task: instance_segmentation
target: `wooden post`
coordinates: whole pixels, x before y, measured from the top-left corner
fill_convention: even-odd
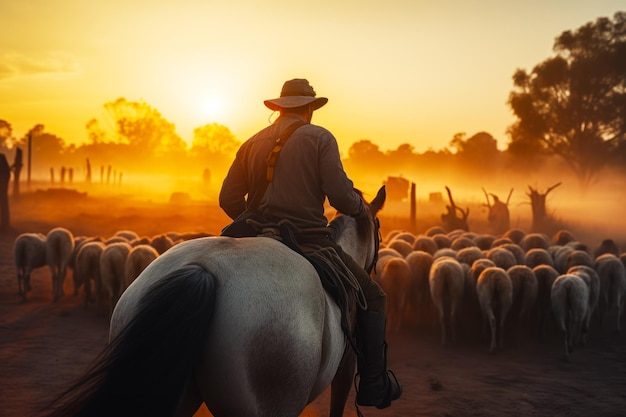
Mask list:
[[[412,182],[411,184],[410,199],[410,225],[412,233],[416,233],[417,226],[416,221],[416,184]]]
[[[28,156],[27,177],[27,185],[30,190],[31,180],[31,170],[32,150],[32,132],[30,132],[28,138]]]

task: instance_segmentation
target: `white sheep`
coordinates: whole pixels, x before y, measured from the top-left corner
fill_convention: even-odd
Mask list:
[[[100,303],[102,296],[102,283],[100,267],[100,258],[105,248],[105,244],[98,240],[93,240],[82,244],[76,257],[74,275],[74,280],[75,292],[76,294],[81,285],[84,285],[84,305],[86,309],[88,304],[94,300],[96,303],[96,310],[100,312]],[[95,289],[93,295],[91,284],[93,280]]]
[[[109,307],[109,314],[112,312],[118,300],[125,288],[124,283],[126,259],[132,248],[128,242],[116,242],[106,246],[100,258],[100,268],[103,290],[103,295],[108,299]]]
[[[429,285],[432,301],[438,313],[441,330],[441,340],[443,345],[447,344],[447,337],[449,332],[452,343],[456,341],[456,329],[459,319],[458,315],[461,313],[464,293],[465,291],[465,276],[463,268],[456,259],[445,256],[434,260],[429,273]]]
[[[22,233],[16,239],[13,247],[14,257],[14,261],[17,273],[18,289],[18,294],[22,297],[22,301],[26,301],[28,291],[31,290],[30,280],[32,271],[38,268],[46,266],[45,247],[45,235],[38,233]]]
[[[564,274],[557,277],[552,286],[551,291],[551,299],[552,309],[558,326],[565,335],[565,358],[567,361],[581,337],[588,312],[589,292],[588,286],[580,276],[571,274]]]
[[[604,254],[596,258],[593,269],[597,272],[600,282],[599,316],[602,324],[608,316],[612,316],[616,319],[615,327],[618,334],[621,330],[621,315],[623,299],[626,291],[626,271],[624,265],[619,258],[612,254]]]
[[[513,300],[513,286],[510,278],[505,270],[497,266],[484,269],[478,278],[476,285],[476,290],[480,307],[489,324],[491,332],[491,342],[489,352],[494,353],[497,347],[502,347],[504,325]],[[499,314],[496,319],[496,312]]]
[[[576,249],[568,254],[563,265],[564,271],[563,273],[565,273],[571,268],[575,266],[584,265],[584,266],[593,267],[594,261],[592,257],[585,251]]]
[[[64,282],[70,260],[75,246],[74,237],[71,231],[63,227],[56,227],[49,231],[46,237],[45,243],[46,247],[46,262],[51,272],[53,284],[53,301],[56,301],[64,295]]]
[[[588,312],[582,334],[582,341],[585,345],[587,343],[586,337],[590,327],[590,323],[592,316],[596,311],[600,295],[600,281],[597,272],[591,267],[584,265],[577,265],[579,266],[574,266],[567,270],[567,274],[571,274],[580,276],[584,280],[588,287],[589,291],[589,295]]]
[[[141,244],[132,248],[126,259],[125,270],[125,277],[124,281],[125,287],[128,287],[140,274],[147,266],[159,256],[158,251],[150,245],[145,244]]]

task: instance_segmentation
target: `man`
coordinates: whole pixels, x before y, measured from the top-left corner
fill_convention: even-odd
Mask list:
[[[326,198],[335,209],[344,214],[359,218],[370,216],[361,196],[354,191],[353,183],[347,176],[342,165],[336,140],[330,132],[322,127],[310,124],[313,112],[326,104],[329,99],[316,96],[315,92],[306,79],[293,79],[284,83],[280,97],[263,102],[268,108],[281,113],[276,121],[256,134],[242,145],[223,183],[219,198],[221,208],[234,220],[246,213],[256,213],[270,221],[288,220],[299,230],[324,228],[329,224],[324,214],[324,202]],[[357,395],[357,405],[385,408],[401,395],[402,389],[394,375],[386,369],[385,315],[386,296],[377,283],[372,280],[365,270],[328,238],[314,240],[316,244],[335,247],[339,255],[358,280],[367,302],[368,310],[357,312],[357,344],[359,348],[358,369],[360,380]],[[276,151],[278,137],[285,144]]]

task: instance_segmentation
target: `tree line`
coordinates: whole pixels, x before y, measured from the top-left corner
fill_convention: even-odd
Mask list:
[[[517,120],[508,129],[507,149],[499,152],[496,139],[486,132],[480,132],[468,137],[466,133],[457,133],[446,148],[417,153],[409,142],[393,150],[383,151],[368,138],[353,143],[344,159],[347,168],[360,169],[376,167],[384,172],[394,172],[404,166],[465,169],[478,176],[490,169],[509,168],[534,169],[558,158],[561,164],[576,175],[582,188],[586,188],[594,182],[605,167],[626,167],[626,12],[616,12],[612,18],[601,17],[575,30],[567,30],[556,37],[553,48],[554,55],[539,63],[530,70],[519,69],[512,75],[513,87],[507,102]],[[25,148],[28,140],[32,140],[33,163],[45,170],[52,165],[84,166],[88,158],[95,164],[116,164],[128,170],[163,173],[168,172],[190,174],[201,167],[215,172],[226,171],[240,143],[226,126],[215,123],[196,128],[190,147],[176,132],[174,125],[147,103],[119,98],[105,104],[105,120],[90,119],[86,124],[87,140],[82,146],[67,145],[64,140],[45,130],[43,125],[37,124],[21,138],[14,138],[10,121],[0,120],[0,151],[11,155],[16,148]]]

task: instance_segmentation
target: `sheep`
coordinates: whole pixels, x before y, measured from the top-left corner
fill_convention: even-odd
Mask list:
[[[155,248],[160,255],[166,251],[173,246],[173,242],[168,236],[164,234],[159,235],[155,236],[151,239],[150,245]]]
[[[73,233],[64,227],[56,227],[49,231],[45,239],[46,253],[46,262],[51,272],[53,284],[53,301],[55,302],[64,295],[64,282],[69,262],[75,245]]]
[[[102,283],[100,267],[100,258],[105,248],[105,244],[97,240],[84,243],[80,248],[76,258],[76,262],[74,274],[74,279],[75,295],[82,284],[84,287],[84,307],[87,308],[89,303],[94,299],[96,303],[96,310],[100,312],[100,301],[102,297]],[[95,294],[92,294],[91,285],[92,280],[95,285]]]
[[[30,279],[32,271],[38,268],[46,266],[45,245],[45,235],[38,233],[22,233],[15,238],[13,249],[15,267],[17,271],[18,293],[22,298],[23,301],[26,301],[28,291],[31,291]]]
[[[551,240],[554,245],[557,245],[562,246],[568,244],[569,242],[576,241],[576,239],[573,233],[567,230],[559,230],[553,235],[552,240]]]
[[[473,239],[476,246],[482,250],[487,250],[491,248],[493,243],[496,239],[495,236],[488,234],[480,234],[482,235],[478,235]]]
[[[386,262],[379,275],[378,282],[381,288],[387,295],[387,314],[390,330],[397,331],[400,329],[407,304],[412,282],[411,270],[408,264],[404,258],[392,257]]]
[[[595,260],[593,268],[597,273],[599,278],[600,284],[599,316],[603,325],[606,316],[612,314],[616,321],[616,330],[619,334],[621,330],[621,313],[623,298],[626,291],[626,270],[623,263],[614,254],[603,254]]]
[[[467,247],[462,249],[457,252],[456,257],[459,262],[464,263],[470,266],[478,259],[483,258],[483,253],[479,248],[475,246],[470,246],[472,247]]]
[[[413,246],[406,241],[399,239],[393,239],[388,245],[387,247],[395,250],[400,253],[403,257],[405,257],[410,253],[413,251]]]
[[[590,267],[593,267],[593,260],[591,256],[586,252],[582,250],[572,250],[567,256],[562,266],[563,270],[558,272],[564,273],[572,267],[574,266],[583,265]]]
[[[394,230],[393,230],[388,233],[383,240],[384,243],[386,244],[390,242],[394,237],[403,232],[402,230],[396,230],[398,229]],[[168,236],[173,240],[174,240],[172,236]]]
[[[552,286],[551,291],[551,299],[552,309],[558,326],[565,335],[565,359],[568,360],[570,355],[580,339],[588,312],[589,292],[588,286],[580,276],[571,274],[564,274],[557,277]]]
[[[464,248],[472,247],[476,247],[476,246],[473,240],[467,237],[461,236],[459,236],[452,241],[450,246],[453,250],[458,251]]]
[[[83,284],[85,280],[80,276],[80,272],[76,266],[78,254],[84,245],[88,243],[95,242],[103,242],[103,238],[98,236],[90,237],[83,236],[74,238],[75,244],[71,259],[69,265],[73,270],[74,295],[78,295],[78,291]]]
[[[113,236],[117,236],[125,238],[129,242],[139,238],[139,236],[136,232],[129,230],[120,230],[116,232],[115,232]]]
[[[507,250],[513,254],[517,265],[524,265],[525,263],[525,253],[519,245],[512,243],[507,243],[500,246],[500,247]]]
[[[466,332],[469,337],[479,335],[482,321],[482,313],[476,289],[476,285],[478,278],[484,269],[495,266],[495,264],[490,260],[486,258],[481,258],[474,261],[470,267],[465,273],[465,288],[463,314],[466,319],[464,327],[466,328]]]
[[[510,239],[513,243],[518,244],[519,244],[526,234],[527,234],[525,230],[518,228],[514,228],[507,230],[503,235],[503,237]]]
[[[538,295],[538,284],[536,276],[533,273],[532,269],[525,265],[515,265],[506,271],[511,280],[513,291],[513,300],[510,313],[511,317],[515,320],[513,326],[524,331],[528,328],[529,318],[530,314],[536,311],[535,309]]]
[[[394,249],[390,248],[383,248],[378,250],[378,258],[375,266],[370,274],[373,279],[377,281],[379,277],[380,273],[384,268],[385,263],[390,259],[395,257],[400,258],[404,257]]]
[[[405,231],[397,234],[388,242],[391,242],[391,240],[401,240],[406,242],[412,245],[414,243],[416,236],[410,232]]]
[[[429,281],[429,272],[434,260],[430,253],[423,251],[414,251],[405,258],[411,271],[412,279],[412,283],[409,295],[409,300],[415,303],[415,307],[418,324],[427,323],[432,316],[432,301],[430,296]]]
[[[457,256],[457,252],[450,248],[442,248],[438,250],[437,251],[433,256],[434,260],[442,257],[448,257],[455,258],[455,260]]]
[[[567,274],[579,275],[586,283],[589,289],[589,295],[588,312],[582,334],[582,340],[583,344],[586,344],[586,337],[589,329],[592,316],[595,312],[599,301],[600,291],[600,285],[599,276],[593,268],[585,265],[577,265],[579,266],[574,266],[568,269]]]
[[[142,244],[149,245],[151,241],[150,237],[146,236],[143,236],[136,239],[134,239],[129,242],[132,247],[135,247]]]
[[[593,255],[594,259],[606,253],[610,253],[614,255],[619,257],[620,253],[620,250],[617,244],[611,239],[604,239],[600,244],[594,251]]]
[[[458,323],[458,315],[462,307],[465,285],[464,271],[461,265],[456,259],[445,256],[434,260],[429,273],[429,285],[432,301],[438,313],[441,330],[441,341],[442,345],[446,345],[448,340],[447,336],[449,331],[452,342],[456,342],[456,327]]]
[[[520,247],[526,252],[533,248],[538,248],[547,249],[551,246],[551,242],[549,237],[544,234],[540,233],[529,233],[524,236],[519,243]]]
[[[126,259],[124,284],[126,288],[134,281],[147,266],[159,256],[158,251],[152,246],[145,244],[140,244],[132,248]]]
[[[111,314],[119,298],[124,290],[125,265],[126,259],[131,250],[131,245],[127,242],[116,242],[106,246],[100,258],[100,268],[103,290],[103,294],[108,298],[109,308],[109,314]]]
[[[510,239],[507,237],[499,237],[492,241],[491,247],[486,249],[488,249],[493,248],[501,246],[505,244],[513,244],[514,242]]]
[[[447,236],[443,234],[437,234],[432,237],[436,244],[439,249],[446,248],[450,248],[451,246],[451,239]]]
[[[544,336],[545,332],[551,329],[554,324],[554,316],[552,312],[551,298],[551,289],[554,282],[559,275],[558,271],[550,265],[543,264],[537,266],[532,269],[533,273],[537,279],[537,326],[537,333],[540,338]]]
[[[484,269],[479,276],[476,283],[476,290],[480,307],[489,324],[491,332],[491,342],[489,352],[493,353],[497,347],[502,347],[504,324],[513,300],[513,286],[510,278],[505,270],[497,266]]]
[[[442,234],[444,235],[447,233],[445,229],[446,228],[444,228],[440,226],[433,226],[428,229],[424,233],[426,236],[433,237],[438,234]]]
[[[446,236],[452,241],[465,234],[470,232],[463,229],[455,229],[450,232],[446,233]]]
[[[533,268],[539,265],[545,265],[554,266],[554,263],[552,257],[548,251],[544,249],[538,248],[531,248],[525,255],[525,265],[532,269]]]
[[[517,264],[515,257],[510,251],[501,247],[497,247],[491,249],[487,252],[486,257],[494,262],[496,266],[497,266],[505,270]]]
[[[420,235],[416,239],[413,245],[413,249],[416,251],[423,251],[431,254],[432,256],[439,249],[436,242],[432,237]]]

